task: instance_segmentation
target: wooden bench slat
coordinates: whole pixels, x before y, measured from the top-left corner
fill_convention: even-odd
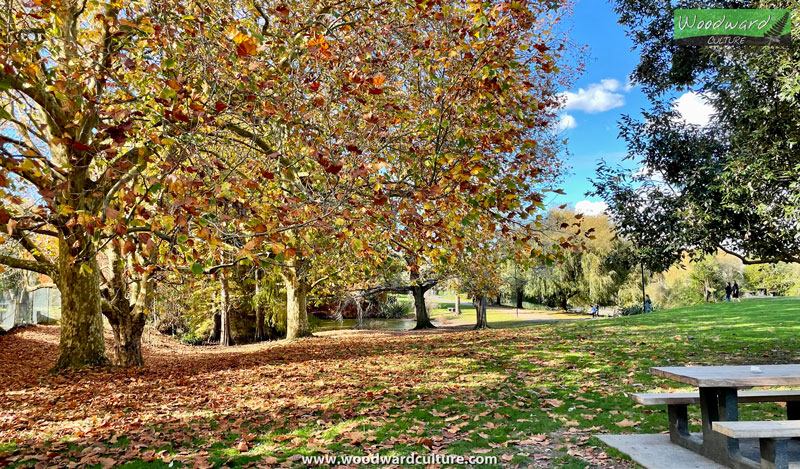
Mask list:
[[[699,392],[685,392],[683,393],[642,393],[632,394],[633,400],[641,404],[648,405],[671,404],[696,404],[700,402]],[[800,401],[800,390],[758,390],[756,391],[739,391],[738,396],[739,402],[744,403],[767,402],[795,402]]]
[[[712,429],[717,432],[732,438],[787,438],[800,437],[800,421],[794,420],[788,420],[784,421],[717,421],[712,423]]]

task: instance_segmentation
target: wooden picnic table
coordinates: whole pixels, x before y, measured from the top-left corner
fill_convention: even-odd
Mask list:
[[[702,439],[690,434],[688,430],[688,417],[685,406],[675,409],[684,415],[671,416],[670,433],[671,441],[725,465],[738,469],[753,469],[761,467],[758,463],[742,456],[739,450],[739,441],[712,430],[712,422],[717,421],[738,421],[738,389],[759,386],[800,386],[800,365],[750,365],[744,366],[655,367],[650,370],[653,375],[678,381],[699,388],[702,424]],[[789,414],[790,419],[800,418],[795,407]]]

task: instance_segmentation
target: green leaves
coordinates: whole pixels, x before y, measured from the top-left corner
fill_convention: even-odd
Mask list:
[[[198,276],[203,274],[204,272],[204,268],[203,264],[195,262],[196,263],[193,263],[191,267],[191,271],[194,275]]]

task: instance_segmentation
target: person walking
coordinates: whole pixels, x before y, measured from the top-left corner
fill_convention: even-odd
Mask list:
[[[725,287],[725,299],[727,302],[731,302],[732,287],[730,282],[727,282],[726,286]]]
[[[645,313],[653,312],[652,311],[652,303],[650,298],[649,295],[646,295],[645,302]]]
[[[733,301],[738,302],[740,302],[740,292],[738,284],[735,280],[732,287],[732,295]]]

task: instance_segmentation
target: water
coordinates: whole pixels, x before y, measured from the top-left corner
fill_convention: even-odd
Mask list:
[[[416,324],[415,318],[408,319],[404,318],[396,319],[366,318],[363,321],[363,329],[376,330],[386,330],[399,331],[412,329]],[[317,318],[310,314],[309,321],[313,332],[318,332],[334,330],[356,329],[357,319],[345,319],[339,321]],[[438,325],[435,321],[433,325]]]

